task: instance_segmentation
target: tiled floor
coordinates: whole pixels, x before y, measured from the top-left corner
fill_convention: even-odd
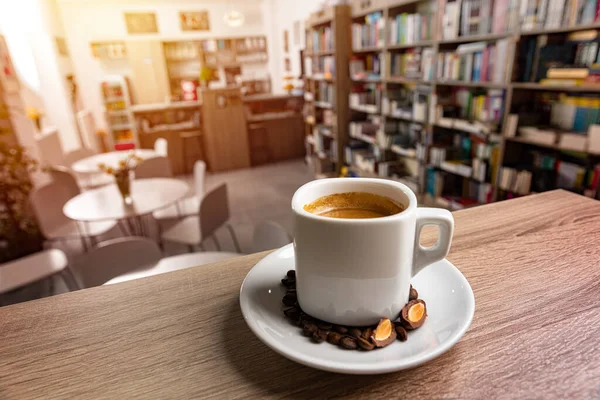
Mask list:
[[[252,233],[254,226],[265,220],[271,220],[281,224],[291,235],[292,227],[291,199],[294,193],[300,186],[314,178],[302,159],[290,161],[247,169],[207,175],[206,190],[209,191],[222,183],[227,183],[230,198],[231,222],[236,232],[243,252],[251,252]],[[222,245],[224,250],[235,250],[226,228],[218,231],[218,238]],[[187,250],[184,248],[177,248],[171,245],[166,245],[165,250],[170,254],[178,253]],[[207,249],[214,249],[213,244],[209,241]],[[191,184],[192,176],[184,178]]]

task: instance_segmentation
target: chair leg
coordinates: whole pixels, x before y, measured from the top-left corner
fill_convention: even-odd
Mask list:
[[[230,233],[234,243],[236,249],[238,253],[241,253],[241,249],[238,242],[237,237],[233,228],[230,224],[227,224],[227,227]]]
[[[79,284],[72,270],[68,267],[64,269],[59,273],[65,284],[70,291],[73,291],[82,289]]]
[[[215,242],[215,245],[218,251],[221,251],[221,247],[219,242],[216,236],[217,235],[213,235],[212,237],[214,242]]]
[[[89,251],[89,247],[86,240],[85,236],[80,236],[80,238],[84,253],[87,253]]]
[[[192,245],[188,245],[188,251],[191,253],[195,252],[194,251],[194,246]]]

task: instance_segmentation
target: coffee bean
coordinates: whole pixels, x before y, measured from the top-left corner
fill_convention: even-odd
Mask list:
[[[326,340],[328,336],[328,332],[323,330],[317,330],[317,331],[313,333],[311,338],[314,342],[319,343],[320,343]]]
[[[406,329],[403,327],[399,325],[396,325],[395,329],[397,334],[397,339],[401,341],[405,341],[408,339],[408,335]]]
[[[344,336],[340,341],[340,346],[346,349],[352,350],[357,348],[357,343],[355,339],[351,337],[347,336]]]
[[[342,334],[346,334],[348,332],[348,328],[347,328],[343,326],[338,326],[340,325],[334,327],[334,329],[335,331]]]
[[[331,344],[336,345],[338,345],[343,337],[340,333],[334,332],[330,332],[327,337],[327,341]]]
[[[296,282],[295,284],[295,280],[292,280],[288,278],[283,278],[281,281],[283,285],[287,287],[288,288],[295,288]]]
[[[314,324],[309,323],[309,324],[304,325],[303,330],[303,335],[306,336],[310,337],[311,336],[318,330],[318,327]]]
[[[291,307],[296,305],[297,301],[297,296],[295,295],[287,294],[283,297],[282,301],[284,305],[289,306]]]
[[[374,349],[375,345],[368,340],[362,337],[357,339],[357,342],[360,347],[365,350],[370,350]]]
[[[362,336],[362,332],[360,329],[356,328],[350,328],[348,331],[348,335],[354,338],[358,338]]]
[[[332,330],[333,327],[332,324],[322,321],[321,321],[317,323],[317,325],[319,328],[320,329],[329,331]]]
[[[288,278],[292,278],[295,279],[296,273],[296,271],[294,270],[288,270],[286,275],[287,275]]]
[[[295,307],[289,307],[291,308],[284,309],[283,314],[289,319],[296,324],[300,322],[300,309]]]
[[[412,285],[410,285],[409,300],[410,301],[418,299],[418,294],[417,290],[412,287]]]
[[[371,328],[366,328],[363,332],[361,337],[367,340],[371,340],[370,339],[373,333],[373,329]]]

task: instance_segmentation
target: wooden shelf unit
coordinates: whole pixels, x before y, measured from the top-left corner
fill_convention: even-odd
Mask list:
[[[504,136],[513,101],[527,91],[542,91],[572,93],[600,93],[600,86],[582,86],[568,87],[543,85],[536,82],[512,82],[517,61],[516,52],[522,38],[538,35],[555,35],[591,29],[600,29],[600,22],[584,25],[570,26],[551,29],[540,29],[521,31],[519,26],[514,30],[504,32],[461,36],[450,39],[442,39],[441,25],[443,10],[439,6],[444,3],[436,0],[350,0],[351,16],[346,16],[348,24],[358,21],[374,12],[381,12],[385,23],[383,46],[374,46],[350,50],[347,59],[353,54],[359,56],[371,53],[379,53],[386,54],[384,72],[379,79],[347,79],[347,74],[336,73],[336,79],[343,81],[336,88],[337,101],[347,98],[350,92],[343,95],[343,88],[359,82],[381,84],[384,96],[392,88],[402,84],[412,87],[416,85],[427,85],[437,97],[453,87],[462,87],[472,90],[503,90],[503,113],[500,118],[502,131],[488,136],[489,143],[496,143],[499,152],[490,183],[493,187],[492,202],[498,198],[498,181],[501,168],[505,161],[506,142],[536,145],[520,138],[508,138]],[[439,52],[453,50],[459,45],[483,41],[491,43],[508,38],[508,48],[505,60],[507,66],[503,81],[485,82],[477,82],[436,79],[437,57]],[[440,21],[433,24],[433,35],[431,39],[416,41],[412,43],[390,44],[389,17],[405,12],[412,13],[417,12],[419,5],[430,1],[435,4],[433,21]],[[433,79],[429,80],[390,76],[389,55],[399,52],[410,51],[417,48],[433,48]],[[384,114],[382,110],[374,114],[381,117],[383,125],[392,120],[402,120],[424,124],[427,137],[432,137],[434,130],[443,129],[459,132],[455,127],[444,127],[436,123],[435,116],[430,111],[428,118],[424,123],[403,116]],[[314,16],[305,23],[308,28],[334,23],[332,10],[327,10],[320,16]],[[338,40],[334,52],[306,52],[305,56],[319,56],[333,54],[337,61],[346,57],[347,48],[340,48]],[[347,142],[348,136],[343,124],[350,120],[348,114],[342,118],[337,114],[337,131],[343,133]],[[338,144],[338,167],[344,164],[344,145],[341,139]],[[313,93],[315,85],[319,80],[307,78],[307,90]],[[425,146],[428,159],[431,143],[423,139],[420,144]],[[314,125],[306,124],[307,135],[313,133]],[[396,151],[399,157],[409,157],[406,151]],[[322,104],[314,101],[311,106],[314,114],[314,107]],[[548,149],[563,151],[556,146],[552,146]],[[419,176],[421,184],[425,181],[426,176]],[[371,176],[371,173],[358,173],[363,176]],[[425,187],[420,187],[420,195],[425,191]],[[366,142],[377,142],[371,139]],[[354,112],[348,107],[348,112]],[[426,159],[424,165],[429,165]],[[360,109],[355,112],[364,112]],[[592,157],[596,155],[587,153]]]
[[[232,85],[241,83],[233,81],[233,76],[243,74],[242,69],[244,65],[259,64],[265,64],[265,77],[260,79],[242,80],[241,84],[244,94],[271,93],[271,82],[267,75],[268,51],[267,40],[265,36],[250,36],[248,37],[227,37],[187,40],[167,41],[162,42],[169,81],[171,97],[181,99],[181,80],[190,80],[199,83],[200,70],[204,66],[208,66],[214,70],[213,80],[222,80]]]
[[[305,113],[308,120],[305,124],[305,129],[307,153],[307,161],[313,165],[316,177],[338,175],[344,163],[344,150],[348,140],[349,107],[348,96],[351,82],[348,67],[349,59],[351,52],[351,43],[348,39],[351,35],[351,9],[349,5],[340,5],[330,7],[310,15],[305,24],[306,50],[303,55],[302,63],[307,59],[311,60],[311,65],[317,65],[322,57],[333,57],[334,68],[331,75],[314,78],[310,75],[305,76],[305,88],[314,101],[305,101]],[[315,31],[321,29],[330,29],[333,43],[333,49],[315,49],[313,41]],[[317,92],[319,85],[327,85],[332,88],[333,102],[324,102],[317,99]],[[319,133],[324,125],[323,121],[316,121],[317,117],[325,112],[332,112],[332,118],[325,134]],[[324,154],[321,148],[317,148],[317,142],[328,141],[331,157]]]

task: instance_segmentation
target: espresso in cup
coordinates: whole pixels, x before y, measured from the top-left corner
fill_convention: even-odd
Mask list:
[[[379,218],[394,215],[402,212],[404,207],[388,197],[366,192],[348,192],[344,193],[337,193],[321,197],[308,204],[304,205],[304,210],[312,214],[331,218],[352,219],[358,219]]]

